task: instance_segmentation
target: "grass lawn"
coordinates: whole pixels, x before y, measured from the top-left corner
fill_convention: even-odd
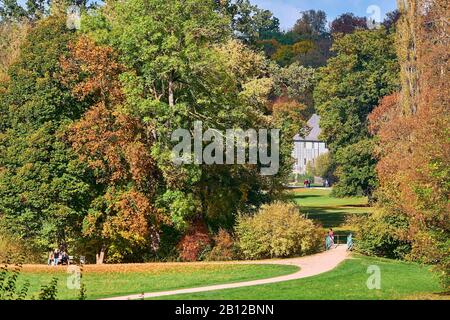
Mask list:
[[[201,300],[218,299],[250,299],[261,300],[268,299],[293,300],[314,299],[318,300],[329,299],[343,300],[348,299],[402,299],[409,298],[448,299],[449,296],[439,295],[440,289],[438,279],[426,268],[414,263],[409,263],[388,259],[368,257],[354,254],[352,259],[346,260],[335,269],[326,273],[312,277],[272,284],[222,290],[201,293],[176,295],[163,297],[159,299],[197,299]],[[381,272],[381,289],[369,290],[365,284],[370,274],[366,273],[369,265],[377,265]]]
[[[335,198],[330,196],[331,190],[330,188],[325,189],[305,188],[300,188],[290,191],[290,197],[296,201],[296,203],[300,205],[301,209],[307,216],[320,222],[324,228],[328,228],[332,227],[337,235],[346,235],[352,230],[352,226],[346,225],[346,217],[353,214],[358,214],[372,212],[373,209],[367,205],[367,197]]]
[[[197,263],[193,264],[181,263],[176,264],[150,263],[145,264],[101,265],[87,265],[84,270],[82,280],[86,287],[88,299],[93,299],[130,294],[138,294],[144,292],[150,292],[235,282],[259,279],[284,275],[298,271],[298,267],[278,265],[249,265]],[[68,275],[66,267],[29,266],[25,265],[19,277],[18,283],[22,284],[25,280],[30,280],[30,294],[38,295],[41,285],[47,285],[53,276],[58,279],[58,299],[76,299],[79,290],[69,290],[66,286]]]

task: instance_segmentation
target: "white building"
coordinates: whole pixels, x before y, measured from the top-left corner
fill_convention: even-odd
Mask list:
[[[293,156],[295,160],[293,171],[294,174],[305,174],[306,168],[307,163],[311,161],[313,165],[315,159],[320,155],[328,152],[325,142],[319,140],[318,137],[321,131],[319,125],[320,118],[317,114],[313,114],[309,120],[307,124],[311,129],[310,133],[305,137],[301,137],[298,135],[294,136],[294,145]]]

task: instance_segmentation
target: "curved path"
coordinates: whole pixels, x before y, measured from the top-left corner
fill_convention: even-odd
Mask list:
[[[331,250],[317,254],[298,258],[254,261],[239,261],[234,263],[241,264],[269,264],[292,265],[298,266],[300,270],[291,274],[277,277],[248,281],[225,284],[174,290],[130,295],[101,299],[102,300],[127,300],[149,298],[188,293],[193,293],[217,290],[250,286],[280,282],[304,278],[320,274],[332,270],[347,257],[348,253],[346,250],[347,246],[345,245],[340,245]]]

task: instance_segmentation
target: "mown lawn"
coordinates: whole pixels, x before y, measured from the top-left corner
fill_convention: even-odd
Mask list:
[[[247,265],[225,264],[207,264],[203,263],[191,264],[165,264],[161,263],[153,264],[144,264],[105,265],[97,266],[88,264],[83,272],[82,280],[86,287],[88,299],[93,299],[131,294],[138,294],[144,292],[150,292],[235,282],[279,276],[295,272],[299,269],[294,266],[272,265]],[[67,289],[67,279],[71,274],[67,273],[67,267],[25,266],[19,277],[19,284],[23,284],[25,280],[30,280],[30,294],[36,296],[39,292],[40,287],[49,283],[54,276],[58,279],[58,299],[76,299],[79,291],[75,289]]]
[[[321,300],[327,299],[336,300],[342,300],[353,299],[357,300],[422,298],[431,299],[446,299],[450,297],[439,294],[440,290],[438,279],[428,269],[417,264],[386,259],[363,256],[354,254],[352,259],[346,260],[335,269],[323,274],[308,278],[272,284],[221,290],[201,293],[176,295],[161,297],[161,299],[197,299],[201,300],[220,299],[232,300],[237,299],[262,300],[266,299],[271,300],[279,299],[284,300],[306,300],[310,299]],[[381,289],[375,289],[369,290],[366,284],[369,277],[367,270],[369,265],[375,265],[380,268],[381,276]]]
[[[331,189],[299,188],[290,191],[290,196],[296,203],[300,205],[301,211],[306,214],[309,218],[319,221],[325,229],[332,227],[336,234],[345,236],[352,231],[352,227],[346,224],[346,219],[349,215],[366,213],[374,211],[373,209],[367,205],[367,197],[361,197],[335,198],[330,196]]]

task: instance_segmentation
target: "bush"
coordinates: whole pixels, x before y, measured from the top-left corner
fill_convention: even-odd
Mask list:
[[[372,214],[359,216],[354,216],[349,219],[348,223],[355,227],[355,250],[365,255],[378,256],[395,259],[404,259],[411,250],[411,244],[401,239],[401,236],[406,230],[408,226],[407,217],[398,213],[390,213],[379,210]]]
[[[236,232],[239,239],[238,245],[244,257],[250,259],[255,259],[279,257],[287,257],[304,255],[314,253],[320,250],[323,240],[323,231],[313,221],[308,219],[301,215],[297,206],[289,203],[276,202],[269,205],[263,206],[256,215],[249,217],[239,217],[236,228]]]
[[[211,243],[207,227],[203,222],[198,221],[193,223],[190,227],[188,231],[182,238],[177,247],[179,251],[180,259],[184,261],[193,261],[202,260],[210,248]]]
[[[26,298],[30,284],[27,280],[22,287],[18,287],[18,279],[22,266],[21,264],[16,264],[14,268],[10,268],[6,260],[6,264],[0,268],[0,300],[23,300]]]
[[[13,236],[7,233],[5,227],[0,226],[0,263],[8,261],[11,263],[38,263],[43,261],[40,255],[39,256],[39,251],[26,244],[23,240]]]
[[[216,236],[213,238],[214,246],[208,256],[208,260],[215,261],[224,261],[233,260],[236,256],[236,249],[235,245],[234,240],[230,234],[224,229],[220,229]]]

